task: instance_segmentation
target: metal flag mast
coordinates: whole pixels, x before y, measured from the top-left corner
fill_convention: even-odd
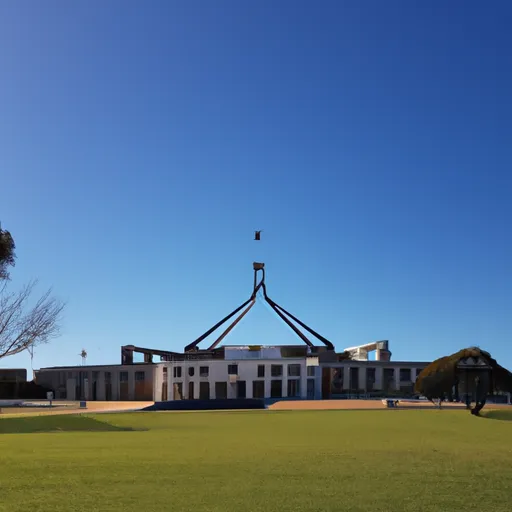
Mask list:
[[[253,262],[254,279],[253,290],[250,298],[204,333],[191,343],[184,348],[185,353],[195,351],[199,351],[198,346],[202,341],[213,333],[226,322],[238,314],[238,315],[205,351],[213,351],[221,342],[254,306],[258,292],[262,290],[264,299],[276,313],[295,333],[308,347],[312,348],[316,347],[311,341],[291,320],[293,321],[319,340],[326,346],[328,350],[334,350],[334,345],[329,340],[322,336],[274,301],[268,296],[265,281],[265,264],[260,262]],[[261,241],[261,231],[255,231],[255,236],[254,240]]]
[[[128,345],[121,347],[121,358],[122,364],[133,364],[133,356],[135,352],[143,354],[145,364],[152,363],[154,356],[160,356],[160,361],[169,361],[173,363],[177,361],[206,359],[220,357],[221,349],[217,347],[224,339],[252,308],[256,302],[257,294],[261,291],[264,300],[272,309],[293,331],[307,346],[307,352],[315,354],[318,352],[317,348],[308,336],[299,327],[323,343],[328,351],[335,351],[333,343],[311,328],[291,313],[271,299],[268,295],[265,280],[265,264],[261,262],[253,262],[253,268],[254,276],[252,293],[248,299],[192,342],[185,346],[183,353],[159,349],[153,349]],[[232,318],[231,323],[227,326],[207,349],[201,349],[197,346]],[[261,231],[255,231],[254,241],[261,241]]]

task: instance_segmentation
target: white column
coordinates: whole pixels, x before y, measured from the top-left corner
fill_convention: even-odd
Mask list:
[[[306,399],[307,397],[307,367],[305,363],[301,366],[300,388],[300,398],[302,399]]]
[[[90,390],[91,384],[91,379],[90,381],[91,374],[92,373],[88,371],[84,371],[83,374],[83,382],[82,380],[83,389],[82,393],[83,397],[79,397],[86,401],[90,400],[91,394]]]
[[[112,378],[112,401],[119,401],[120,397],[120,384],[119,379],[120,375],[118,370],[114,370],[111,372]]]
[[[174,385],[177,380],[174,375],[175,368],[180,362],[173,361],[171,365],[169,366],[168,371],[168,399],[170,400],[174,400]]]
[[[400,367],[394,367],[394,374],[395,390],[400,390]]]
[[[167,368],[167,400],[170,401],[174,400],[173,393],[173,366],[171,363]],[[154,391],[155,396],[158,394]],[[161,394],[161,389],[160,392]]]
[[[345,366],[344,364],[343,375],[343,391],[349,390],[350,388],[350,366]]]
[[[265,389],[265,398],[270,398],[271,394],[271,378],[269,372],[270,374],[270,368],[266,366],[265,371],[264,385]]]
[[[366,386],[366,375],[367,367],[362,365],[359,369],[359,389],[367,391]]]
[[[246,385],[246,398],[253,398],[253,380],[251,379],[246,379],[248,378],[245,379]]]
[[[155,366],[146,370],[146,378],[151,378],[152,388],[153,390],[152,397],[154,401],[162,401],[162,388],[164,372],[163,371],[164,366]]]
[[[170,362],[172,363],[167,365],[167,378],[166,376],[167,384],[167,400],[170,401],[174,400],[173,391],[173,367],[174,363]],[[159,385],[154,378],[153,385],[153,395],[155,399],[158,397],[163,401],[163,396],[161,395],[162,391],[161,385],[159,391],[157,387]]]
[[[374,385],[374,389],[378,390],[382,390],[383,388],[383,367],[377,365],[376,370],[375,381]]]
[[[103,371],[99,371],[99,373],[96,386],[97,394],[97,400],[100,401],[104,401],[105,399],[105,372]]]
[[[128,400],[133,401],[135,397],[135,369],[137,368],[130,368],[128,371]]]
[[[76,378],[68,378],[66,381],[66,394],[67,400],[75,401],[77,399],[75,398],[76,392]]]

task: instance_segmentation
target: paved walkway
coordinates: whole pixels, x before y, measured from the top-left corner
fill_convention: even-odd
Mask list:
[[[132,411],[137,411],[154,404],[154,402],[93,402],[87,402],[87,409],[80,409],[79,402],[54,401],[55,407],[49,408],[38,407],[30,408],[6,408],[0,409],[1,417],[14,416],[89,413],[98,413]],[[269,410],[354,410],[387,409],[380,399],[378,400],[285,400],[269,405]],[[414,402],[404,402],[400,403],[397,409],[427,409],[434,410],[437,408],[429,401]],[[512,405],[500,404],[486,404],[484,410],[501,409],[512,409]],[[465,408],[465,404],[455,403],[443,403],[442,408],[459,410]]]
[[[92,401],[86,403],[87,409],[80,409],[79,402],[71,401],[53,401],[54,407],[28,407],[6,408],[0,409],[1,416],[45,415],[60,414],[92,413],[97,412],[116,412],[140,410],[153,404],[155,402],[136,402]],[[34,404],[36,403],[47,404],[48,402],[29,401]]]
[[[355,410],[380,409],[386,409],[386,406],[382,403],[382,399],[368,400],[352,400],[348,399],[346,400],[285,400],[272,404],[268,409],[275,410]],[[401,401],[396,409],[438,409],[429,401]],[[444,402],[441,409],[464,409],[466,404]],[[507,408],[512,410],[512,406],[504,404],[491,404],[487,403],[484,410]]]

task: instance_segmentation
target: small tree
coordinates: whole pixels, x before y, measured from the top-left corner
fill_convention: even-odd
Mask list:
[[[64,308],[64,304],[51,296],[51,288],[33,303],[30,304],[36,281],[31,281],[19,291],[11,292],[8,289],[9,274],[7,270],[7,266],[13,266],[15,262],[15,245],[11,234],[7,231],[0,229],[0,359],[27,350],[32,353],[33,347],[45,343],[59,335],[61,315]]]
[[[9,231],[5,231],[0,228],[0,280],[9,279],[9,274],[7,270],[7,266],[14,266],[15,262],[15,244],[13,239]]]
[[[458,401],[461,381],[470,393],[466,398],[467,407],[470,408],[471,396],[474,396],[475,407],[470,411],[477,416],[485,404],[487,395],[493,391],[512,392],[512,373],[500,365],[492,358],[491,354],[477,347],[470,347],[448,356],[437,359],[424,368],[418,376],[415,385],[415,391],[422,394],[430,400],[439,399],[439,407],[444,398],[453,394]],[[484,366],[475,365],[476,362],[483,362]],[[464,366],[459,366],[461,362],[465,362]],[[465,365],[469,362],[469,366]]]

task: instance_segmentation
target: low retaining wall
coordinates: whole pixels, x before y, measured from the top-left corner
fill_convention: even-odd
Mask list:
[[[189,410],[212,410],[255,409],[264,409],[266,408],[264,400],[260,399],[211,399],[209,400],[180,400],[159,402],[155,402],[155,404],[143,409],[145,411],[170,411],[174,410],[178,411]]]

